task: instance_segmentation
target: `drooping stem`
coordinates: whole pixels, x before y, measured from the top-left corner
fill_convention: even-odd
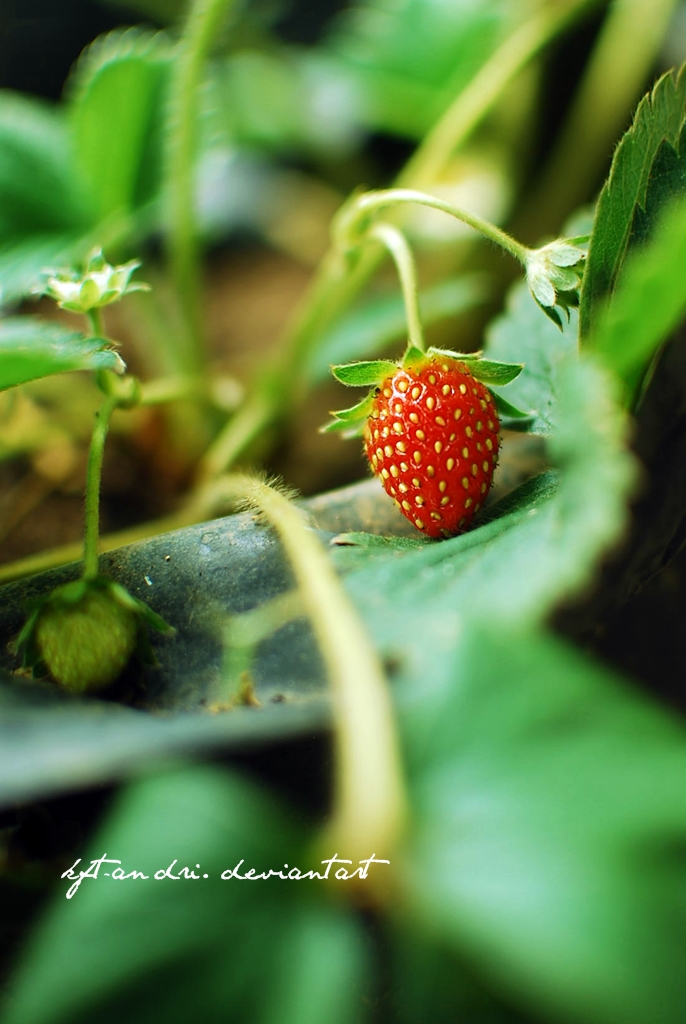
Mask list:
[[[395,226],[385,223],[378,223],[368,232],[368,236],[375,238],[387,248],[395,263],[400,280],[406,310],[409,344],[423,352],[426,349],[420,315],[416,268],[412,251],[403,233]]]
[[[94,579],[98,574],[98,553],[100,496],[101,478],[105,444],[111,416],[118,403],[116,395],[107,395],[96,415],[96,423],[93,431],[89,453],[87,471],[85,506],[84,566],[83,573],[84,579]]]
[[[188,335],[185,360],[187,372],[200,372],[204,362],[203,330],[200,297],[201,291],[195,201],[195,182],[194,175],[199,105],[199,89],[203,63],[225,13],[234,0],[191,0],[190,9],[174,67],[171,85],[168,164],[167,171],[170,206],[170,233],[168,241],[173,277]]]
[[[368,192],[360,195],[351,205],[346,218],[347,230],[354,230],[354,223],[370,213],[396,205],[417,204],[441,211],[455,218],[473,228],[505,250],[525,266],[530,250],[490,222],[467,210],[449,202],[417,190],[398,188]]]
[[[405,816],[405,794],[391,701],[378,656],[363,625],[314,532],[308,528],[305,514],[279,491],[257,478],[235,474],[220,481],[227,494],[260,510],[278,534],[293,572],[304,612],[308,615],[326,665],[333,698],[337,765],[334,810],[327,834],[342,856],[358,860],[373,853],[383,858],[400,836]]]

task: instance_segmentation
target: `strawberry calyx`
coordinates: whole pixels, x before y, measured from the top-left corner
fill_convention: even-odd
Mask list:
[[[371,387],[370,391],[360,402],[349,408],[331,412],[332,420],[321,428],[321,432],[340,432],[346,438],[361,436],[371,411],[377,389],[400,369],[404,369],[419,372],[433,361],[446,358],[461,364],[476,380],[485,385],[492,394],[502,421],[512,421],[502,425],[520,427],[532,419],[535,413],[519,409],[501,396],[494,388],[505,386],[516,378],[522,371],[523,364],[509,363],[483,358],[480,352],[462,353],[447,349],[429,347],[425,352],[409,344],[401,361],[381,359],[336,365],[331,368],[333,376],[342,384],[352,387]]]

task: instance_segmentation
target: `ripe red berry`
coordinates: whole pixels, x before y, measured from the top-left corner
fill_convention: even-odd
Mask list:
[[[444,355],[400,368],[382,381],[376,390],[364,431],[365,451],[375,474],[403,513],[417,528],[430,537],[451,536],[466,528],[488,494],[497,460],[499,445],[499,420],[493,398],[488,388],[474,377],[465,364]]]

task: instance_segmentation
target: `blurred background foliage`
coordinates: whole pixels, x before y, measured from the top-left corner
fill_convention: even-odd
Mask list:
[[[431,341],[527,364],[512,399],[537,411],[530,438],[506,437],[501,475],[509,480],[476,531],[435,546],[354,534],[332,556],[381,654],[393,688],[411,811],[408,834],[393,858],[392,888],[332,892],[315,884],[218,882],[217,873],[244,857],[248,867],[312,866],[314,833],[326,818],[333,779],[328,739],[275,737],[265,747],[185,767],[162,760],[215,749],[193,716],[132,726],[103,701],[96,713],[113,730],[78,763],[78,793],[70,737],[88,729],[93,707],[64,706],[60,725],[39,693],[29,700],[10,684],[0,694],[6,748],[1,843],[3,984],[8,1022],[228,1019],[280,1024],[362,1021],[585,1022],[593,1024],[681,1024],[684,1004],[686,809],[682,792],[686,739],[677,713],[659,707],[655,695],[682,709],[684,558],[664,567],[683,541],[683,338],[675,328],[683,315],[684,208],[668,206],[682,190],[683,98],[676,87],[645,116],[652,129],[625,144],[622,182],[596,223],[594,272],[581,313],[585,336],[604,362],[576,358],[576,315],[562,336],[540,313],[501,257],[437,214],[421,210],[403,223],[418,256],[424,317]],[[686,6],[671,0],[576,4],[530,0],[369,0],[353,4],[274,0],[237,4],[218,25],[191,98],[192,229],[184,235],[183,152],[170,143],[185,97],[179,93],[184,2],[10,0],[0,16],[0,292],[7,332],[28,313],[61,339],[81,325],[31,294],[46,267],[76,263],[97,243],[113,262],[139,256],[154,290],[106,312],[107,335],[122,339],[127,365],[144,380],[194,380],[182,401],[116,417],[102,497],[104,527],[119,530],[172,513],[197,485],[196,464],[259,381],[297,392],[238,454],[263,463],[309,495],[360,478],[364,467],[356,447],[315,433],[341,395],[326,379],[328,363],[393,350],[405,338],[404,312],[396,281],[384,270],[350,295],[298,358],[296,382],[283,378],[284,327],[328,246],[330,219],[352,188],[382,186],[413,168],[423,186],[510,228],[527,243],[587,230],[613,151],[646,87],[686,55]],[[5,562],[79,538],[86,448],[98,394],[89,376],[71,373],[0,394],[0,557]],[[560,17],[560,27],[498,91],[455,150],[419,166],[416,154],[431,151],[434,127],[477,80],[496,81],[527,25]],[[212,879],[179,883],[88,881],[68,903],[55,879],[79,856],[87,862],[105,852],[140,870],[199,862]],[[651,364],[659,391],[647,389],[630,429],[618,398]],[[626,265],[613,249],[620,226],[647,247]],[[618,285],[608,311],[600,255],[615,253]],[[192,279],[194,247],[203,255],[196,293]],[[127,771],[120,766],[133,736],[140,738]],[[118,788],[114,780],[141,767],[142,777]]]

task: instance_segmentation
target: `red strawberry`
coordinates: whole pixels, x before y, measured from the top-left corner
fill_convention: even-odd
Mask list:
[[[474,376],[463,362],[442,355],[400,368],[381,382],[374,396],[364,431],[366,453],[374,472],[407,519],[430,537],[450,536],[464,529],[479,510],[488,493],[497,461],[499,445],[499,419],[490,390]]]
[[[466,528],[487,497],[498,457],[501,417],[520,429],[534,414],[518,409],[500,394],[500,389],[516,379],[524,365],[484,359],[480,353],[462,353],[435,348],[424,351],[409,343],[400,364],[384,359],[338,365],[331,368],[337,380],[349,387],[374,387],[356,406],[332,413],[333,418],[322,430],[342,432],[345,437],[364,435],[366,453],[375,474],[406,517],[429,537],[451,536]]]

